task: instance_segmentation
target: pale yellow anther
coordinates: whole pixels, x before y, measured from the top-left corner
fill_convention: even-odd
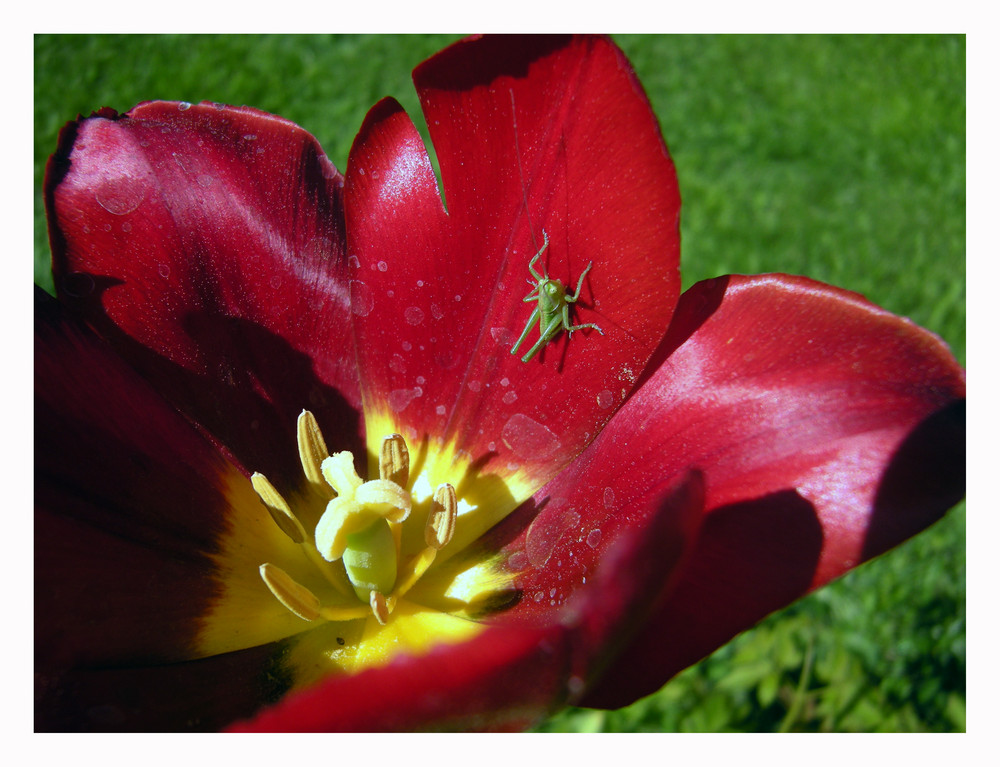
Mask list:
[[[329,455],[324,439],[313,414],[309,411],[303,410],[297,421],[297,440],[300,460],[305,476],[312,485],[323,492],[326,487],[321,467],[322,463]]]
[[[285,500],[264,475],[256,473],[251,476],[252,486],[268,510],[278,527],[296,543],[302,543],[306,538],[305,530],[293,513]]]
[[[457,516],[457,498],[455,488],[449,484],[442,484],[435,490],[432,506],[425,529],[425,540],[428,546],[439,550],[449,543],[454,533]]]
[[[404,438],[398,434],[393,434],[384,438],[381,447],[379,461],[380,478],[384,480],[391,480],[402,487],[406,487],[409,477],[409,454]]]
[[[373,614],[378,622],[382,625],[387,625],[390,612],[387,605],[385,597],[378,591],[372,590],[370,593],[369,603]]]
[[[264,563],[259,569],[261,577],[273,595],[290,611],[300,618],[306,621],[312,621],[319,617],[321,609],[319,599],[308,589],[298,583],[281,569],[269,563]]]

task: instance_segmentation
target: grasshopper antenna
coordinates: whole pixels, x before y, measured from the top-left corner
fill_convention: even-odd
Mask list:
[[[513,129],[516,158],[522,192],[523,207],[529,223],[529,231],[534,249],[538,252],[538,244],[532,220],[528,201],[525,180],[521,160],[517,127],[515,101],[513,89],[509,89],[512,111]]]

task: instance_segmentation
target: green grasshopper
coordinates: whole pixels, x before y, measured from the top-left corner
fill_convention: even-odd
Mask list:
[[[571,325],[569,315],[569,304],[578,300],[584,279],[592,266],[592,262],[588,264],[579,278],[574,296],[565,291],[560,280],[549,277],[543,263],[541,276],[533,267],[550,244],[547,235],[543,229],[544,242],[541,248],[529,262],[528,268],[535,281],[526,280],[534,287],[522,301],[527,302],[537,301],[537,305],[532,312],[521,335],[511,349],[513,355],[525,340],[532,326],[538,321],[539,339],[521,359],[525,363],[531,360],[539,350],[562,330],[566,330],[571,335],[573,331],[589,328],[593,328],[603,335],[603,330],[594,323]]]

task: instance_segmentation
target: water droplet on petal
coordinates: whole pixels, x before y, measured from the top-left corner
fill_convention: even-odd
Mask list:
[[[503,403],[509,405],[513,404],[517,399],[517,395],[515,391],[511,390],[511,391],[506,392],[502,398]]]
[[[388,397],[388,403],[391,410],[398,413],[402,411],[416,398],[422,395],[422,390],[418,387],[413,389],[398,389],[391,391]]]
[[[615,500],[615,495],[613,489],[610,487],[606,487],[604,491],[603,497],[604,507],[610,510],[614,508]]]
[[[532,460],[546,458],[558,450],[561,444],[555,433],[545,426],[523,414],[519,413],[512,416],[504,425],[501,432],[501,438],[507,447],[523,459]]]
[[[599,544],[602,536],[601,529],[595,529],[590,532],[586,539],[586,544],[592,548],[596,548]]]
[[[602,390],[597,396],[597,404],[603,409],[609,409],[614,403],[614,396],[612,392],[608,390]]]
[[[137,209],[144,200],[146,192],[141,180],[128,176],[119,176],[119,177],[105,181],[99,185],[95,193],[95,199],[104,209],[115,215],[125,215]]]
[[[503,327],[495,327],[490,329],[491,336],[497,344],[508,348],[513,345],[515,339],[515,335],[509,328]]]
[[[374,309],[374,298],[371,290],[368,285],[361,281],[353,280],[349,282],[351,306],[353,313],[358,316],[367,316]]]
[[[525,539],[525,551],[530,562],[535,567],[541,567],[549,560],[559,540],[565,532],[579,522],[579,514],[572,512],[565,512],[550,505],[541,511],[529,526]]]
[[[399,354],[393,354],[389,362],[389,368],[394,372],[401,374],[405,373],[406,367],[404,358]]]
[[[418,325],[424,320],[424,312],[419,307],[411,306],[404,311],[404,317],[407,323],[411,325]]]

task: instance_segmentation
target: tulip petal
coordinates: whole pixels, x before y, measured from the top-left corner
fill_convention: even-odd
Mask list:
[[[292,571],[302,559],[299,548],[275,525],[249,483],[186,419],[157,394],[102,341],[67,319],[60,304],[36,289],[35,530],[36,669],[45,677],[65,670],[175,662],[265,644],[309,627],[275,601],[258,576],[258,567],[267,554]],[[299,568],[310,573],[307,561]]]
[[[322,428],[345,448],[358,444],[357,375],[352,359],[346,282],[341,194],[342,178],[310,135],[291,122],[253,109],[149,101],[120,116],[108,109],[66,127],[47,169],[46,188],[56,286],[61,300],[78,311],[177,407],[191,416],[235,456],[247,473],[262,470],[283,493],[300,481],[295,442],[295,419],[304,407],[319,413]]]
[[[268,645],[198,660],[161,665],[55,671],[47,669],[35,672],[35,730],[41,732],[216,732],[234,721],[250,715],[264,703],[279,699],[287,688],[287,680],[279,674],[273,660],[280,655],[280,646]]]
[[[691,474],[664,496],[656,512],[639,521],[608,550],[590,584],[544,621],[529,616],[493,625],[466,643],[439,647],[426,655],[402,657],[387,666],[349,675],[332,677],[233,727],[238,730],[285,731],[516,730],[529,726],[551,711],[579,698],[589,682],[652,606],[652,598],[663,584],[669,583],[701,514],[703,491],[700,474]]]
[[[530,38],[469,40],[452,47],[417,68],[414,77],[440,164],[447,212],[419,135],[396,102],[384,101],[371,111],[352,149],[344,187],[350,251],[356,268],[352,276],[352,302],[370,443],[395,430],[417,444],[428,438],[449,459],[461,449],[480,474],[503,478],[508,487],[482,506],[492,511],[457,528],[474,539],[541,486],[580,452],[628,395],[666,326],[678,295],[678,196],[675,173],[650,107],[622,53],[601,38]],[[535,305],[526,301],[529,260],[541,249],[544,234],[550,245],[537,263],[570,292],[591,262],[572,321],[597,323],[606,334],[583,330],[568,340],[564,332],[528,365],[509,352]]]
[[[657,689],[670,677],[772,612],[924,528],[960,500],[964,491],[964,374],[939,338],[853,294],[802,278],[774,275],[722,278],[697,284],[683,296],[662,353],[667,359],[605,431],[639,442],[666,475],[695,467],[706,473],[706,517],[697,546],[665,603],[584,704],[597,707],[619,707]]]

